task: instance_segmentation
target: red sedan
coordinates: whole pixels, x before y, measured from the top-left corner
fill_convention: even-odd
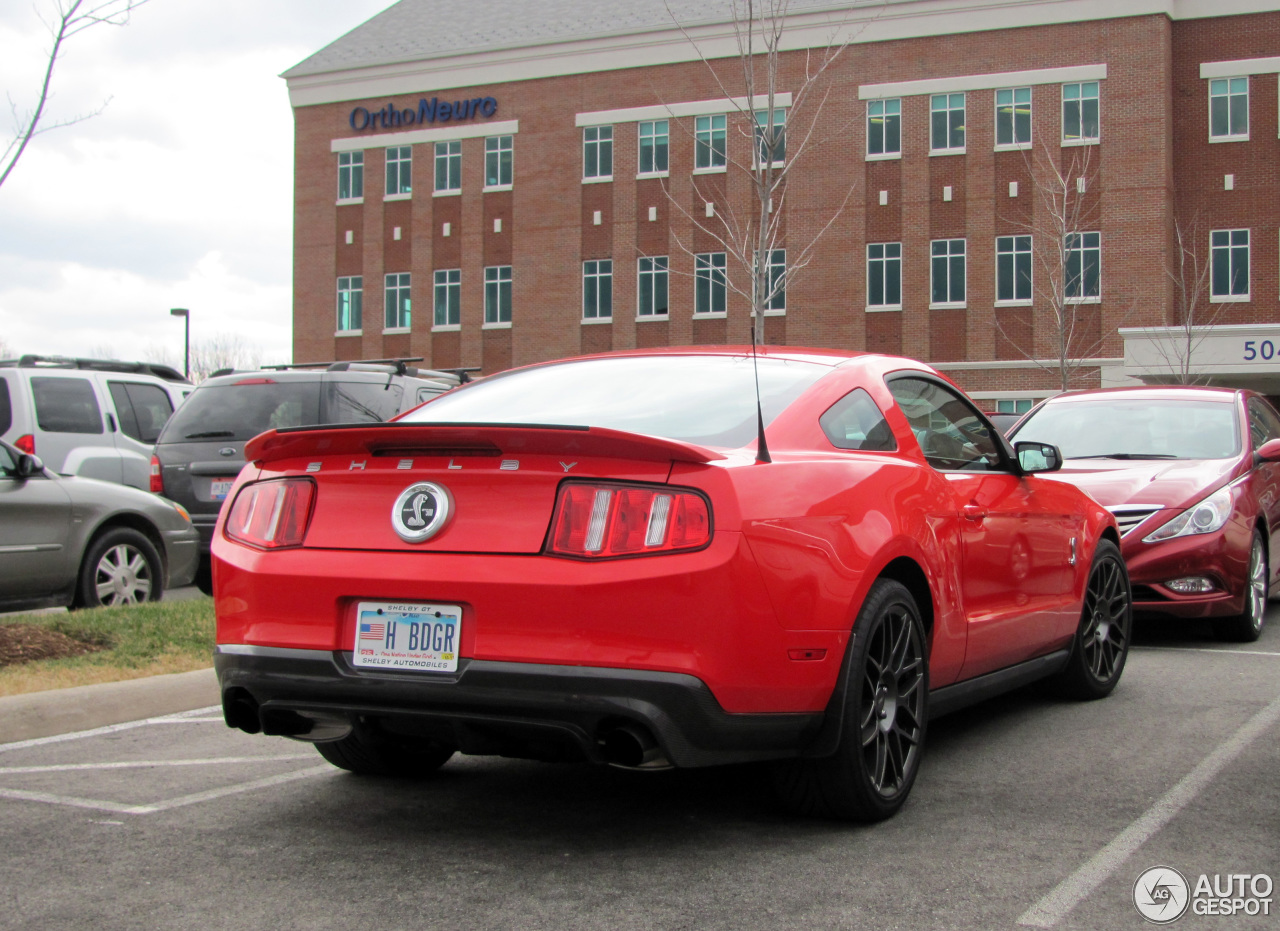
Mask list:
[[[1133,583],[1136,611],[1180,617],[1213,617],[1216,635],[1225,640],[1256,641],[1261,633],[1269,591],[1280,565],[1280,417],[1262,395],[1246,390],[1170,386],[1075,392],[1050,399],[1027,416],[1015,433],[1015,438],[1057,444],[1068,462],[1055,477],[1085,490],[1115,514],[1122,533],[1122,549]]]
[[[1125,665],[1131,620],[1129,587],[1112,515],[1074,487],[1033,475],[1059,467],[1057,450],[1036,442],[1012,450],[962,393],[926,365],[900,358],[793,349],[696,349],[608,354],[517,369],[447,393],[389,424],[283,429],[253,439],[213,543],[219,674],[228,725],[313,741],[326,760],[355,773],[413,775],[433,771],[455,752],[597,762],[644,769],[774,760],[781,799],[796,811],[864,820],[888,818],[904,801],[917,774],[928,718],[1047,676],[1078,697],[1098,698],[1112,691]]]

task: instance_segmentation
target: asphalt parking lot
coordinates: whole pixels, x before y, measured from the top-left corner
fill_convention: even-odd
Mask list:
[[[4,839],[1,928],[310,929],[717,929],[762,928],[1116,929],[1148,927],[1133,906],[1133,884],[1149,866],[1174,866],[1194,883],[1199,875],[1280,873],[1280,610],[1273,605],[1264,637],[1254,645],[1219,645],[1199,625],[1140,629],[1124,678],[1110,700],[1080,705],[1025,691],[934,722],[922,774],[904,811],[889,822],[869,828],[787,818],[771,809],[761,770],[745,768],[648,774],[456,756],[435,779],[418,783],[357,778],[330,768],[307,745],[229,731],[214,708],[0,747],[0,834]],[[1280,928],[1272,915],[1182,916],[1175,928]]]

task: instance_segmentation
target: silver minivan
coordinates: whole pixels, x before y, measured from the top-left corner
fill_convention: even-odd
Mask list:
[[[177,371],[167,366],[145,363],[28,355],[0,362],[0,437],[24,452],[39,456],[48,468],[57,473],[79,475],[149,489],[151,450],[168,418],[195,387]]]

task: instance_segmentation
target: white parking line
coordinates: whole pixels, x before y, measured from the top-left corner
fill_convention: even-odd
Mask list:
[[[1130,648],[1136,651],[1159,651],[1183,653],[1187,652],[1208,653],[1224,655],[1239,655],[1280,657],[1280,652],[1242,650],[1226,648],[1191,648],[1148,646],[1138,646]]]
[[[1216,776],[1254,741],[1280,720],[1280,699],[1276,699],[1251,718],[1235,734],[1216,749],[1136,820],[1079,869],[1019,917],[1018,924],[1031,927],[1052,928],[1209,785]]]
[[[292,754],[292,755],[190,759],[151,761],[129,761],[101,763],[44,765],[0,767],[0,774],[21,774],[94,770],[106,770],[157,767],[168,767],[288,761],[315,758],[310,754]]]
[[[215,720],[222,722],[222,718],[191,718],[197,714],[207,715],[212,711],[218,710],[218,706],[210,706],[182,713],[121,723],[88,730],[0,744],[0,753],[121,732],[127,730],[155,724],[187,723],[200,720]]]

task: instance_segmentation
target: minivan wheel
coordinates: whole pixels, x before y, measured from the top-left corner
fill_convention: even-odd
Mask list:
[[[119,527],[108,531],[94,540],[89,547],[81,567],[74,607],[114,606],[159,600],[163,592],[163,569],[160,557],[153,544],[139,531],[125,527]]]

